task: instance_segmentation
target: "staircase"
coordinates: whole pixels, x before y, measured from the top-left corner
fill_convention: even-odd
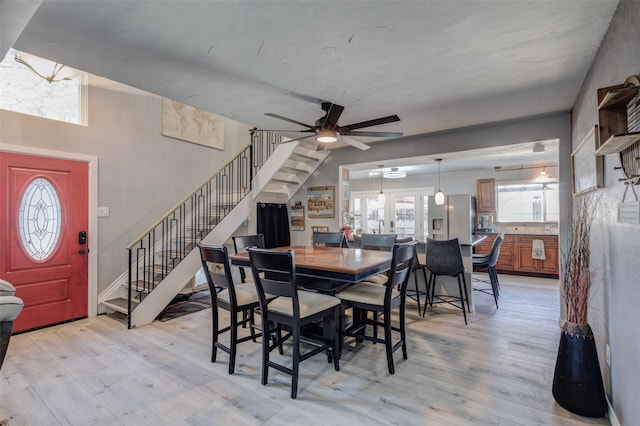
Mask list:
[[[316,146],[298,141],[284,142],[275,134],[260,132],[252,132],[252,142],[231,161],[205,183],[182,200],[170,211],[127,247],[129,268],[98,297],[100,313],[117,311],[127,315],[129,328],[145,325],[153,321],[175,296],[188,286],[201,266],[199,252],[196,247],[197,242],[219,245],[224,244],[251,214],[261,197],[277,196],[288,201],[329,154],[329,151],[316,151]]]

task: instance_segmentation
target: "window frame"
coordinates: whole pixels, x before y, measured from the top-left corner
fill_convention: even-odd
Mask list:
[[[559,181],[555,179],[542,182],[534,180],[516,180],[496,181],[496,223],[505,224],[558,224],[560,220],[548,220],[548,204],[547,200],[548,194],[547,185],[559,185]],[[526,185],[542,185],[542,220],[504,221],[500,220],[500,186],[524,186]],[[559,195],[559,188],[555,191],[558,191],[558,197]]]

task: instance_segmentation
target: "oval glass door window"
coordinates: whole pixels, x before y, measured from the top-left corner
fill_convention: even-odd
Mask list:
[[[62,216],[60,199],[53,185],[47,180],[43,178],[37,178],[29,184],[22,197],[19,214],[19,230],[23,246],[29,255],[36,260],[44,260],[54,252],[60,237]]]

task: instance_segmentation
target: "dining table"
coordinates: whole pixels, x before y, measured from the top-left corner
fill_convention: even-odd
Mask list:
[[[359,282],[373,275],[384,272],[391,268],[392,252],[367,250],[356,248],[346,248],[319,246],[285,246],[273,248],[273,250],[293,250],[297,285],[303,289],[334,295],[346,287]],[[311,330],[305,331],[314,334],[322,334],[325,339],[331,340],[335,332],[335,327],[330,318],[325,318],[329,326],[325,327],[314,325]],[[249,252],[242,252],[228,256],[232,265],[243,267],[250,267]],[[327,355],[329,362],[333,357],[329,349]],[[322,327],[316,331],[315,327]]]
[[[389,270],[391,265],[392,252],[365,250],[358,248],[347,248],[316,246],[285,246],[276,248],[272,250],[293,250],[297,278],[301,287],[329,294],[334,294],[351,284],[356,283],[376,274]],[[242,252],[228,256],[233,266],[250,267],[249,252]]]

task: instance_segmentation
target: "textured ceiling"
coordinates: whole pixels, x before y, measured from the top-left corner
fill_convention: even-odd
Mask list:
[[[318,103],[328,101],[346,106],[338,124],[343,125],[397,113],[402,121],[366,130],[403,131],[406,136],[570,109],[617,6],[617,0],[581,1],[307,1],[44,1],[29,20],[26,13],[12,15],[6,0],[3,4],[3,23],[10,22],[13,28],[24,28],[14,44],[16,48],[261,128],[298,129],[295,125],[263,115],[271,112],[311,124],[323,114]]]

